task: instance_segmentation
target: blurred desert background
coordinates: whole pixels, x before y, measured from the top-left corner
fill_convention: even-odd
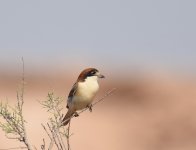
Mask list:
[[[100,98],[111,88],[116,87],[117,91],[111,96],[106,98],[105,100],[94,107],[92,114],[88,111],[73,119],[71,127],[71,132],[74,134],[71,137],[71,148],[74,149],[97,149],[112,149],[116,150],[121,149],[150,150],[155,150],[159,149],[168,150],[192,150],[196,148],[196,120],[195,116],[196,96],[196,82],[195,78],[187,78],[181,77],[175,74],[168,74],[161,72],[146,73],[142,72],[121,74],[115,73],[106,69],[101,71],[105,74],[106,79],[100,81],[100,91],[96,99]],[[26,119],[28,123],[26,123],[29,139],[32,143],[38,147],[42,144],[42,138],[48,139],[41,126],[41,123],[46,123],[49,114],[42,107],[37,100],[46,100],[47,92],[52,91],[58,96],[62,97],[66,100],[69,91],[77,76],[80,71],[73,70],[71,71],[58,73],[54,76],[40,74],[39,76],[26,76],[25,101],[24,110]],[[13,105],[16,103],[16,90],[20,82],[20,75],[9,74],[5,75],[1,74],[1,84],[0,89],[1,93],[0,97],[2,101],[7,101]],[[13,147],[21,144],[13,140],[6,139],[3,132],[1,130],[1,148]]]
[[[0,1],[0,98],[1,102],[7,102],[13,106],[16,104],[16,92],[21,82],[22,67],[21,56],[25,60],[25,96],[24,113],[29,141],[39,149],[44,137],[47,145],[47,136],[40,123],[46,123],[49,115],[37,101],[45,100],[48,93],[52,91],[58,96],[63,98],[65,107],[67,96],[82,69],[89,67],[96,67],[106,78],[100,81],[100,90],[95,100],[99,99],[110,89],[117,88],[116,92],[94,107],[92,113],[86,111],[77,118],[72,119],[71,131],[72,135],[70,139],[72,150],[84,149],[89,150],[196,150],[196,144],[196,59],[196,30],[195,9],[196,1],[159,1],[149,0],[133,1],[119,0],[93,1],[88,0],[82,1],[28,1],[20,0],[16,1]],[[7,140],[4,134],[0,129],[0,149],[22,146],[17,140]]]

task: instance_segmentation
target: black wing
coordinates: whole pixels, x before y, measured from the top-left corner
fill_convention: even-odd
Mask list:
[[[73,86],[68,96],[67,102],[67,106],[65,107],[69,108],[69,104],[73,103],[72,102],[72,99],[75,94],[77,90],[77,85],[78,87],[77,81]]]

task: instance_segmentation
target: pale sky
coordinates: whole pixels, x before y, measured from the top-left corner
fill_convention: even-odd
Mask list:
[[[60,0],[35,0],[31,1],[23,0],[0,0],[0,66],[5,68],[20,63],[20,56],[24,57],[29,67],[58,66],[62,65],[68,67],[85,66],[111,67],[118,70],[119,68],[132,67],[162,67],[168,69],[186,70],[190,71],[195,70],[196,58],[196,1],[192,0],[100,0],[96,1],[90,0],[76,0],[72,1]]]

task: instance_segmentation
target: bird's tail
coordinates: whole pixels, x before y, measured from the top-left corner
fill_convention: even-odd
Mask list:
[[[64,118],[63,117],[62,125],[65,126],[69,123],[72,117],[75,112],[73,109],[69,109]]]

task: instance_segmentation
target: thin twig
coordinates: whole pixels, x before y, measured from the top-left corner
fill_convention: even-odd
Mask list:
[[[51,150],[53,146],[54,143],[53,140],[51,140],[49,146],[48,150]]]
[[[60,143],[59,141],[60,145],[61,143],[62,149],[66,149],[65,145],[63,141],[63,139],[60,133],[59,128],[57,128],[56,131],[57,131],[57,135],[59,135],[59,137]]]
[[[53,145],[53,141],[58,149],[59,150],[60,149],[58,144],[56,140],[56,136],[54,131],[53,130],[50,126],[48,122],[47,124],[49,129],[52,135],[52,139],[53,139],[50,144],[51,145]],[[52,147],[48,147],[51,148],[51,149],[48,150],[51,150],[53,148]]]
[[[53,139],[46,128],[43,124],[41,124],[43,128],[47,134],[50,139],[51,142],[50,142],[48,150],[51,150],[53,146],[53,141],[52,143]],[[52,133],[51,132],[51,134],[52,134]]]
[[[20,139],[20,137],[9,137],[6,133],[5,136],[7,139]]]
[[[92,108],[93,107],[102,101],[107,97],[112,95],[116,90],[116,88],[114,88],[112,89],[107,92],[106,93],[104,96],[92,104]],[[77,114],[79,114],[83,113],[85,111],[89,109],[87,108],[84,109]]]
[[[15,130],[19,135],[20,136],[19,140],[20,139],[23,137],[22,133],[15,122],[11,119],[6,118],[8,117],[3,116],[7,123],[11,126],[13,125],[13,126]]]
[[[43,128],[47,134],[50,139],[51,141],[52,139],[46,128],[43,124],[41,124]]]
[[[22,85],[20,98],[22,99],[19,100],[18,98],[18,104],[19,102],[20,101],[21,101],[20,109],[21,117],[21,121],[23,129],[24,136],[23,139],[24,144],[26,145],[28,150],[32,150],[32,149],[28,141],[26,130],[25,123],[24,125],[23,111],[22,110],[24,102],[24,87],[25,83],[24,70],[24,60],[22,56],[23,71],[22,69],[23,73],[22,71]]]
[[[114,88],[106,92],[106,94],[101,98],[92,104],[92,108],[93,107],[102,101],[107,97],[112,95],[116,90],[116,88]],[[60,124],[60,126],[64,126],[63,125],[66,121],[70,120],[74,117],[75,117],[73,114],[72,116],[65,120]],[[90,108],[87,107],[85,108],[79,112],[77,113],[80,114],[84,112]]]
[[[41,149],[44,150],[45,150],[45,139],[43,137],[43,144],[41,145]]]
[[[52,127],[54,136],[57,140],[58,144],[61,150],[62,149],[63,150],[63,145],[62,147],[61,141],[59,135],[58,129],[53,125],[53,129]]]
[[[68,125],[67,132],[67,149],[70,150],[70,139],[69,141],[70,137],[70,131],[71,119]]]

